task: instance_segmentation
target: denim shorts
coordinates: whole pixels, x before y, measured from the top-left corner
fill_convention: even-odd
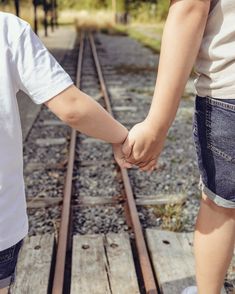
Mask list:
[[[195,103],[194,127],[193,128],[194,139],[197,153],[199,169],[201,178],[200,185],[204,193],[219,206],[227,208],[235,208],[235,99],[216,99],[209,97],[201,97],[197,96]]]
[[[15,271],[19,252],[23,242],[22,240],[13,246],[0,252],[0,289],[10,286],[14,281],[15,277]]]

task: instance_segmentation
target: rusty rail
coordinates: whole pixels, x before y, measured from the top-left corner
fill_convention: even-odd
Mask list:
[[[134,232],[136,245],[142,273],[146,291],[147,294],[156,294],[158,293],[150,260],[143,233],[139,218],[129,178],[128,174],[126,169],[121,168],[121,172],[122,176],[128,205],[132,227]],[[90,32],[89,37],[94,60],[101,88],[105,102],[107,111],[112,115],[113,115],[109,96],[102,72],[97,52],[94,39],[92,34]]]
[[[71,131],[71,136],[69,152],[69,158],[68,162],[66,178],[65,182],[63,202],[61,222],[60,226],[59,235],[56,258],[55,271],[52,289],[52,294],[62,294],[63,292],[64,276],[67,248],[68,237],[70,216],[71,207],[71,203],[72,181],[75,152],[76,136],[76,132],[73,128]],[[83,55],[84,47],[84,33],[81,33],[80,46],[78,61],[76,80],[76,86],[80,88]]]

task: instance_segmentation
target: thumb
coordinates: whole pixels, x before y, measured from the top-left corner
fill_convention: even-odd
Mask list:
[[[134,140],[131,140],[128,135],[122,146],[122,151],[125,157],[125,158],[129,158],[131,156],[133,147],[134,145]]]

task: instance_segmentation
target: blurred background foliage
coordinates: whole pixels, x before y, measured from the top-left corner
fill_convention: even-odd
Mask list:
[[[121,13],[128,12],[133,19],[141,21],[158,20],[163,20],[166,18],[169,6],[169,0],[116,0],[116,12]],[[83,1],[73,0],[58,0],[59,6],[63,9],[68,8],[73,9],[84,10],[82,9],[89,10],[108,9],[112,9],[112,4],[113,0],[87,0]]]
[[[100,10],[112,10],[112,6],[115,1],[116,5],[116,13],[122,13],[127,12],[130,18],[134,21],[146,22],[153,21],[161,21],[165,19],[168,11],[169,5],[169,0],[57,0],[59,10],[87,10],[91,11]],[[3,10],[9,9],[8,10],[14,9],[14,0],[0,0],[0,9]],[[20,4],[23,8],[32,6],[32,0],[19,0]],[[46,1],[50,3],[50,0]]]
[[[85,28],[99,31],[110,34],[120,34],[127,35],[141,42],[146,46],[159,53],[161,45],[161,38],[166,17],[168,12],[170,0],[0,0],[0,10],[15,13],[15,2],[19,1],[20,5],[20,17],[26,20],[34,27],[34,11],[32,3],[35,1],[42,4],[43,2],[49,4],[53,1],[57,1],[58,21],[60,25],[76,24],[77,29]],[[44,21],[44,13],[42,5],[37,6],[38,27],[42,30]],[[49,10],[48,17],[48,22],[50,22],[50,17],[51,13]]]

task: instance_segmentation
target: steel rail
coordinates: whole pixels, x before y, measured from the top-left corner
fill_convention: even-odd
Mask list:
[[[134,232],[136,245],[140,264],[146,292],[148,294],[157,294],[158,292],[154,277],[154,275],[147,248],[138,214],[133,193],[130,182],[128,174],[126,169],[121,168],[121,172],[123,180],[129,210],[132,226]],[[89,38],[98,76],[101,88],[106,105],[107,110],[113,117],[113,112],[111,106],[109,95],[107,89],[102,72],[93,35],[89,32]]]
[[[73,170],[75,153],[76,137],[76,130],[72,129],[71,132],[71,136],[69,152],[69,156],[66,177],[64,189],[63,203],[61,220],[59,234],[58,244],[57,249],[55,269],[53,284],[52,289],[52,294],[63,294],[64,276],[67,248],[68,237],[71,205],[71,198],[72,186]],[[84,44],[84,34],[82,31],[80,41],[80,47],[78,61],[76,79],[76,86],[80,88],[81,78],[82,62],[83,58]]]

